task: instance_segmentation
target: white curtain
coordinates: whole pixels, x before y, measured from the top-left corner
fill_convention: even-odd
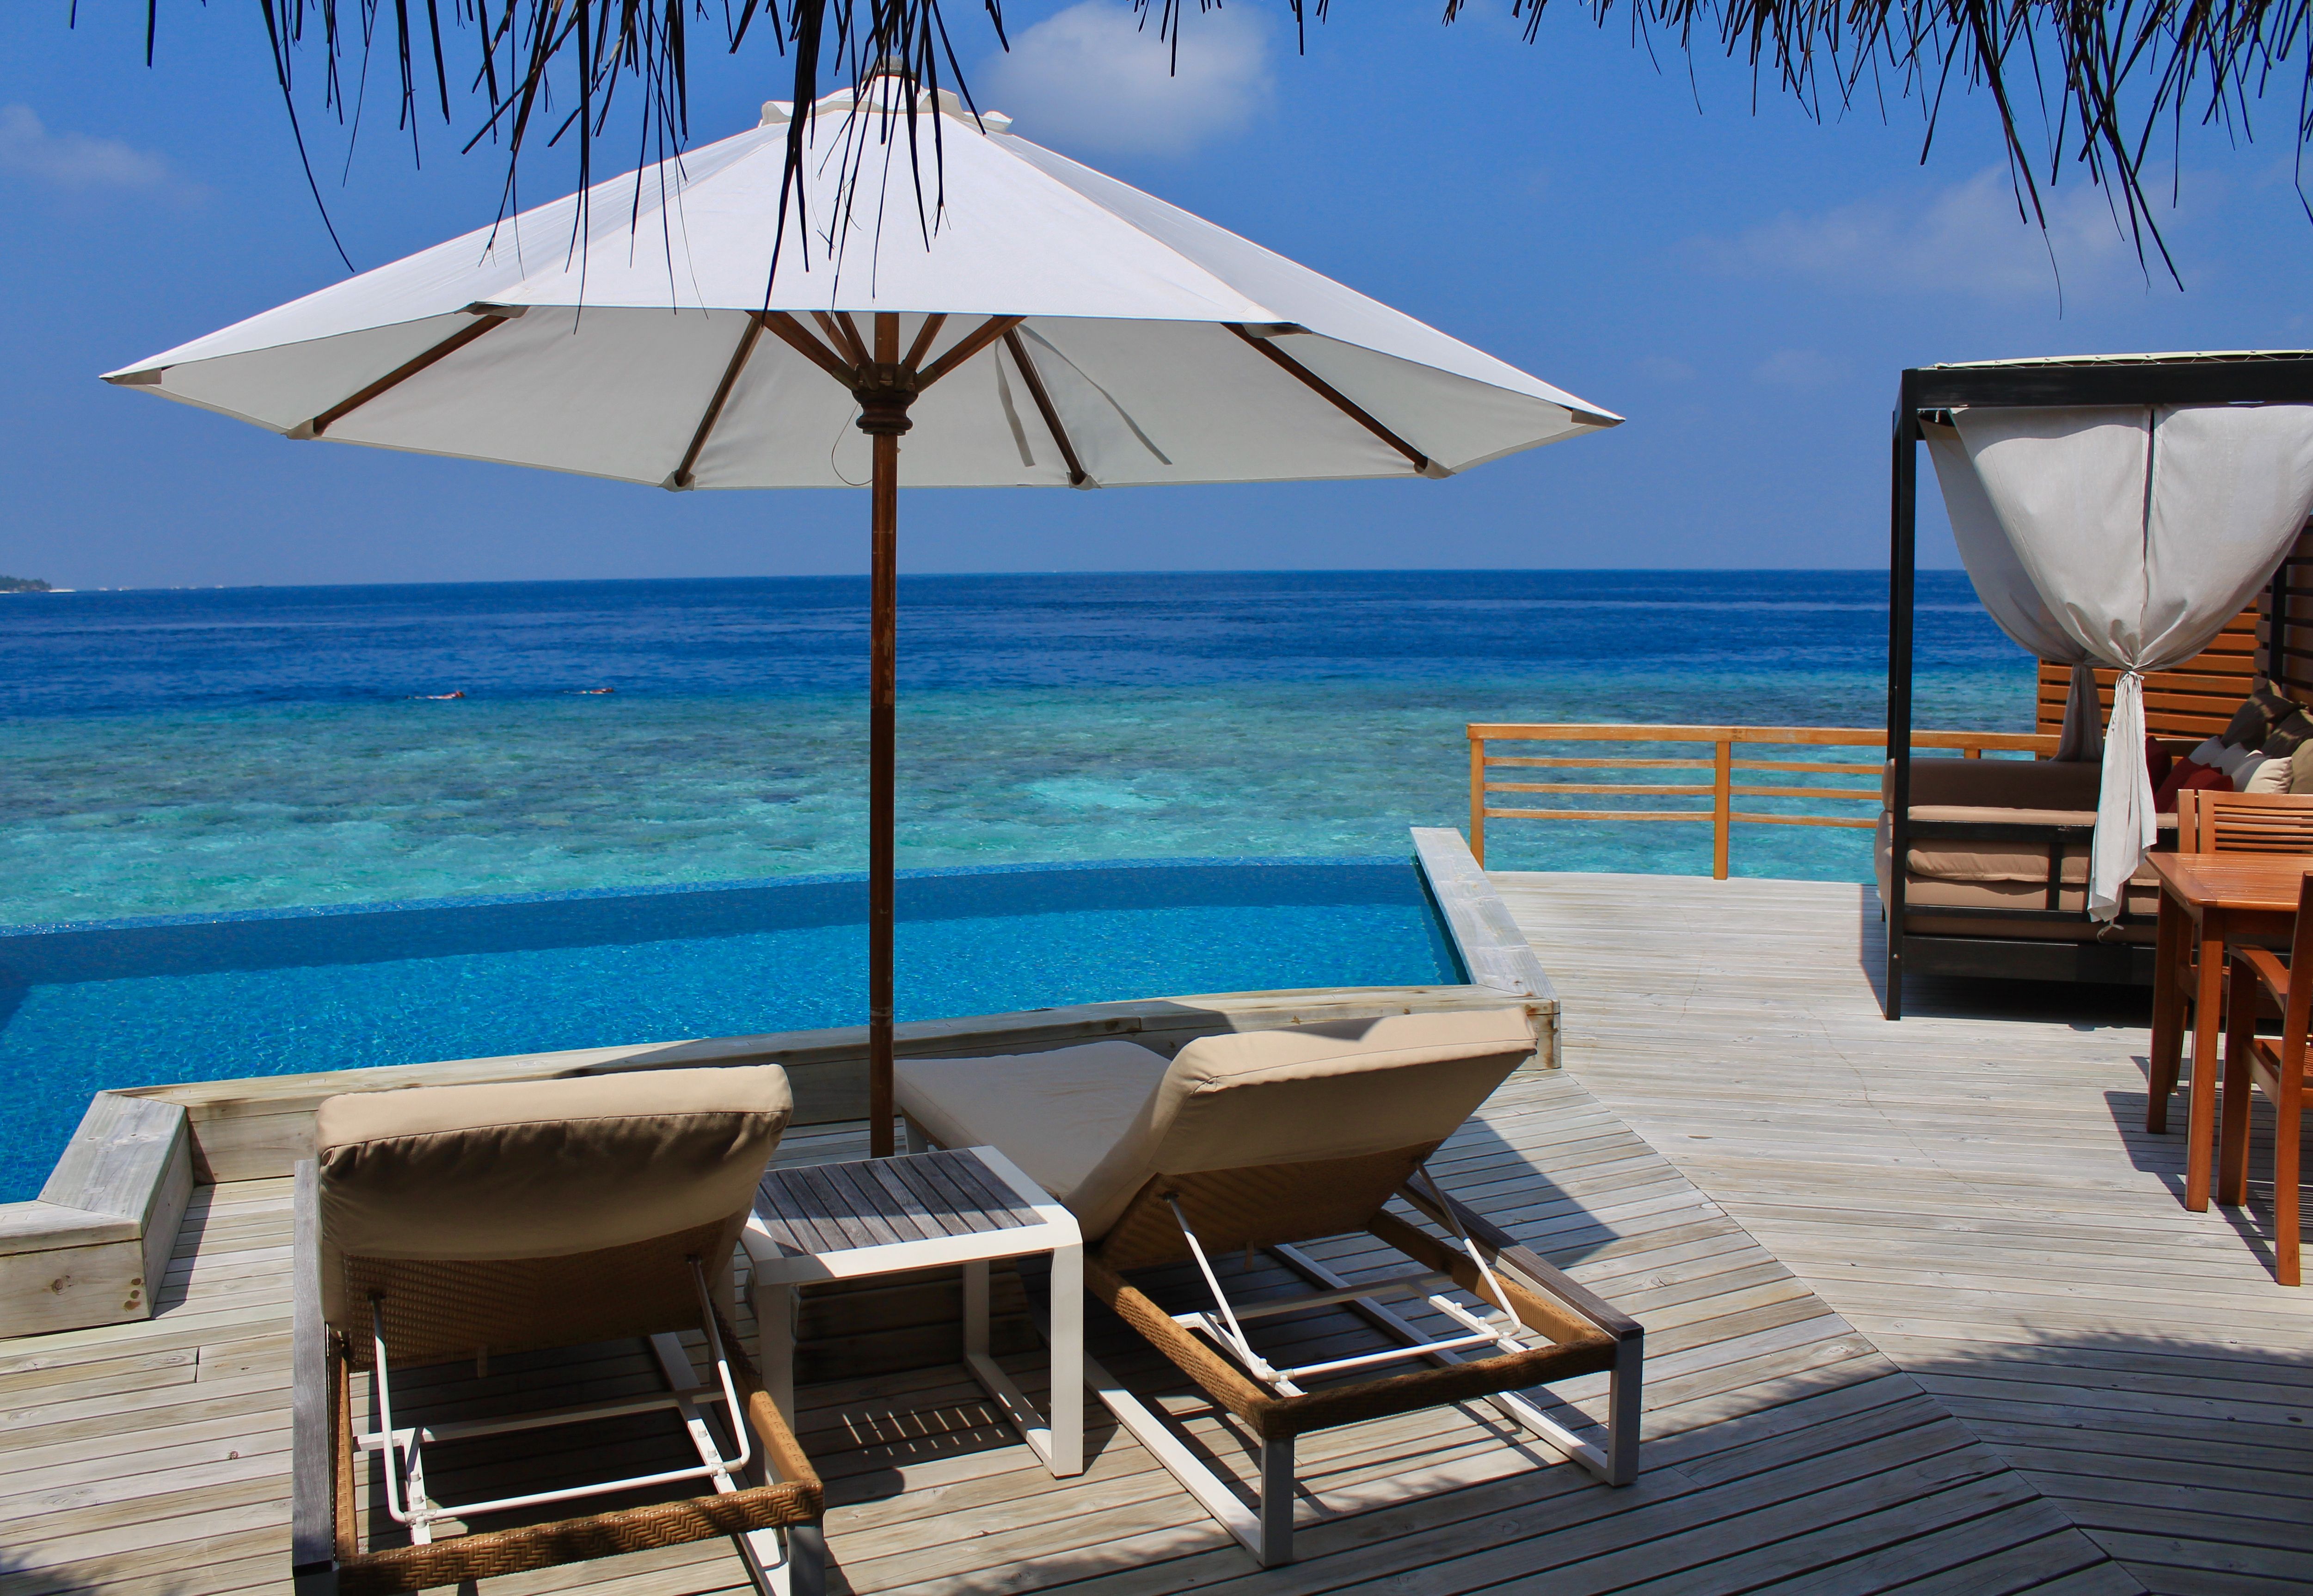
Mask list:
[[[2095,703],[2089,670],[2098,665],[2121,672],[2108,727],[2089,883],[2089,914],[2107,921],[2118,914],[2126,882],[2157,837],[2154,798],[2143,757],[2142,673],[2173,667],[2201,651],[2271,575],[2313,510],[2313,405],[1968,409],[1955,413],[1954,426],[1925,429],[1962,557],[1980,596],[2001,630],[2036,657],[2074,666],[2064,742],[2080,757]]]

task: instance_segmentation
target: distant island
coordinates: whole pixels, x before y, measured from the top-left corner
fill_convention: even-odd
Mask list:
[[[0,594],[13,593],[40,593],[51,591],[50,584],[41,579],[0,575]]]

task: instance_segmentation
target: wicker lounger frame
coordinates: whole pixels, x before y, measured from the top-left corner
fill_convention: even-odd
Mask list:
[[[292,1570],[297,1596],[386,1596],[724,1536],[732,1537],[755,1573],[785,1596],[821,1596],[823,1590],[822,1491],[808,1459],[773,1406],[740,1341],[717,1315],[718,1333],[767,1477],[765,1482],[727,1492],[500,1530],[478,1531],[423,1544],[362,1550],[355,1492],[358,1465],[349,1375],[364,1359],[324,1318],[321,1304],[318,1181],[313,1162],[296,1168],[293,1350]],[[767,1566],[750,1540],[754,1531],[785,1530],[785,1556]]]
[[[1632,1484],[1638,1474],[1643,1356],[1643,1328],[1465,1206],[1413,1178],[1438,1142],[1375,1155],[1158,1177],[1149,1181],[1085,1259],[1086,1288],[1253,1433],[1260,1448],[1260,1479],[1252,1509],[1178,1436],[1165,1419],[1087,1356],[1086,1379],[1113,1414],[1266,1567],[1292,1562],[1296,1438],[1342,1424],[1482,1398],[1611,1486]],[[1124,1278],[1130,1271],[1192,1260],[1191,1233],[1209,1256],[1257,1248],[1319,1289],[1292,1301],[1343,1306],[1408,1347],[1428,1345],[1430,1338],[1294,1244],[1367,1232],[1483,1302],[1500,1307],[1547,1345],[1482,1358],[1431,1352],[1428,1367],[1284,1396],[1268,1388]],[[1579,1439],[1517,1394],[1552,1381],[1600,1372],[1610,1375],[1609,1419],[1604,1448]],[[1498,1304],[1473,1257],[1385,1211],[1396,1196],[1470,1244],[1509,1299]],[[1253,1305],[1265,1317],[1280,1310],[1281,1300]]]

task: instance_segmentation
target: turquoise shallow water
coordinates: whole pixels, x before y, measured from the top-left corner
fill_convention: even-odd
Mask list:
[[[713,882],[865,868],[862,585],[832,580],[79,595],[0,603],[0,925],[509,892]],[[1464,722],[1475,719],[1873,725],[1883,715],[1884,578],[1869,573],[1508,573],[918,579],[904,585],[899,848],[904,868],[1153,857],[1399,853],[1407,824],[1456,824],[1466,813]],[[2029,729],[2031,664],[1995,632],[1956,574],[1923,573],[1920,724]],[[1708,870],[1707,827],[1496,823],[1489,862],[1514,869]],[[1733,866],[1739,874],[1862,879],[1868,860],[1860,833],[1758,826],[1737,832]]]
[[[93,1089],[859,1022],[865,1012],[860,909],[790,913],[865,866],[865,583],[840,579],[57,595],[0,603],[0,1200],[31,1195]],[[1467,812],[1465,722],[1475,720],[1873,726],[1884,714],[1885,579],[1872,573],[1414,573],[913,578],[902,584],[900,864],[940,872],[903,890],[899,1007],[916,1018],[1185,992],[1452,979],[1403,860],[1408,825],[1460,824]],[[1954,573],[1922,574],[1919,724],[2027,730],[2034,675]],[[1494,823],[1488,863],[1508,869],[1708,872],[1707,825]],[[1861,880],[1869,874],[1867,832],[1751,826],[1734,839],[1737,874]],[[1030,865],[1260,858],[1303,862],[1088,872]],[[928,907],[939,880],[974,882],[980,907]]]

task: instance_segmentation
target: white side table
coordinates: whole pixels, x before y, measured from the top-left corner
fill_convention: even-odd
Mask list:
[[[964,1356],[970,1369],[1055,1477],[1077,1475],[1083,1470],[1082,1242],[1074,1217],[993,1147],[974,1147],[850,1162],[774,1169],[766,1175],[742,1240],[749,1257],[765,1389],[791,1424],[794,1419],[793,1373],[796,1286],[952,1265],[963,1265]],[[989,1353],[989,1261],[1035,1254],[1051,1254],[1051,1412],[1048,1424]]]

